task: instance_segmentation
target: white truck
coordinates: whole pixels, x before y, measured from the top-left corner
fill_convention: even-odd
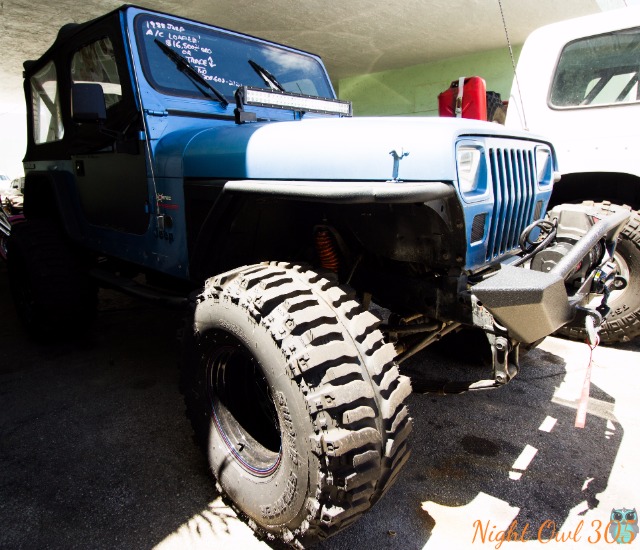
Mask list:
[[[625,8],[560,22],[537,29],[527,38],[519,58],[509,102],[506,126],[515,129],[523,129],[549,137],[556,147],[561,179],[555,186],[550,205],[575,202],[594,201],[604,213],[611,209],[611,204],[629,205],[634,211],[619,240],[615,256],[619,271],[629,284],[623,289],[613,290],[608,303],[612,310],[601,328],[600,337],[604,343],[627,341],[640,334],[640,179],[640,89],[638,81],[640,65],[640,8]],[[584,336],[584,329],[573,327],[559,331],[569,336],[580,338]]]

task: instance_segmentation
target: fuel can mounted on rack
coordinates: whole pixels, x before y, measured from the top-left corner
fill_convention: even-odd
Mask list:
[[[451,83],[450,87],[438,96],[439,112],[439,116],[444,117],[458,117],[482,120],[487,120],[486,93],[486,84],[484,79],[478,76],[471,77],[462,77],[458,80]]]

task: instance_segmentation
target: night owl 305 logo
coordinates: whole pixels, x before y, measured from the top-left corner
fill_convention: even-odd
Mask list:
[[[623,508],[619,509],[612,509],[609,525],[609,536],[619,544],[627,544],[633,541],[637,538],[639,530],[638,521],[638,517],[635,507],[633,510]]]
[[[485,522],[477,520],[472,524],[475,529],[472,542],[493,543],[495,550],[499,550],[504,542],[536,540],[544,545],[551,542],[572,544],[573,549],[576,543],[601,547],[605,544],[628,544],[635,541],[639,533],[638,517],[636,509],[613,508],[607,522],[596,518],[589,523],[581,519],[578,524],[568,529],[563,529],[557,525],[555,521],[549,519],[534,527],[526,522],[523,526],[519,526],[517,520],[513,520],[508,529],[501,530],[489,520]]]

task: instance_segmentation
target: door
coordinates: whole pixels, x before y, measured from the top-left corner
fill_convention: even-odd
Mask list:
[[[97,123],[74,124],[74,134],[72,142],[72,158],[81,208],[86,219],[90,224],[123,232],[141,235],[147,231],[150,217],[149,195],[145,154],[145,144],[141,139],[140,116],[136,108],[128,85],[129,79],[121,76],[128,76],[125,62],[118,59],[112,40],[106,35],[86,43],[74,52],[71,59],[71,83],[99,83],[103,90],[107,116],[106,121]]]

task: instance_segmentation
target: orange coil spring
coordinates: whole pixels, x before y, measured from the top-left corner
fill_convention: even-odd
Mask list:
[[[329,231],[325,229],[318,229],[315,234],[315,241],[317,253],[319,257],[321,267],[330,271],[337,272],[339,267],[339,260],[332,237]]]

